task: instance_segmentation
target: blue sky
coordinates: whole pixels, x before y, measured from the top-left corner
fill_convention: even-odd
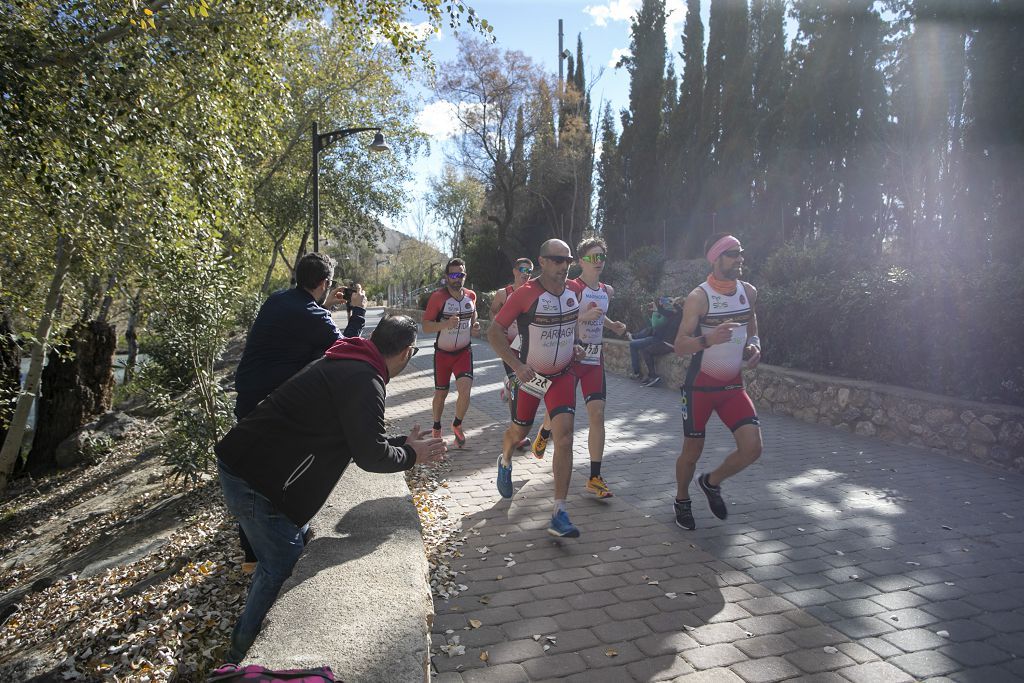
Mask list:
[[[558,74],[558,19],[564,20],[564,46],[575,53],[577,34],[582,36],[587,79],[591,81],[600,74],[592,89],[595,117],[600,111],[600,103],[608,101],[616,112],[628,104],[628,75],[624,69],[615,69],[614,64],[623,53],[628,53],[630,20],[640,6],[640,0],[480,0],[471,3],[478,15],[494,25],[494,34],[498,47],[523,51],[550,73]],[[415,178],[408,188],[411,197],[419,200],[430,176],[439,175],[444,162],[448,139],[454,133],[446,103],[436,101],[424,86],[410,82],[409,89],[422,98],[421,112],[417,120],[421,130],[431,137],[430,154],[419,158],[414,166]],[[681,38],[686,10],[684,0],[667,0],[666,34],[672,55],[682,50]],[[449,28],[444,33],[431,37],[429,44],[437,64],[452,60],[456,55],[457,43]],[[409,217],[387,222],[394,228],[413,235],[415,230]],[[432,218],[428,216],[428,236],[437,235]],[[682,66],[677,57],[676,72],[681,73]]]

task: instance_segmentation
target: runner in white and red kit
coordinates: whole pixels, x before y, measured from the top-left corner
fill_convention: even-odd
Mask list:
[[[422,329],[427,333],[436,333],[434,360],[435,392],[432,407],[433,420],[432,436],[440,439],[442,435],[441,421],[445,400],[450,388],[451,376],[455,376],[458,395],[452,429],[458,447],[465,446],[466,438],[462,424],[470,404],[470,395],[473,382],[473,364],[471,344],[471,334],[479,334],[476,306],[476,293],[463,286],[467,273],[464,260],[454,257],[447,264],[445,270],[445,287],[434,292],[429,299],[423,316]]]
[[[580,532],[570,521],[565,507],[572,470],[572,446],[575,405],[575,375],[570,371],[573,361],[582,357],[584,350],[576,345],[578,320],[596,320],[601,311],[593,309],[580,314],[579,286],[565,280],[573,259],[569,246],[564,241],[552,239],[542,244],[540,251],[541,275],[510,295],[488,331],[488,340],[501,359],[515,371],[515,381],[510,402],[512,422],[504,435],[502,453],[497,462],[497,487],[503,498],[511,498],[513,494],[511,454],[515,445],[525,437],[535,418],[536,412],[542,398],[551,417],[554,442],[553,472],[555,483],[555,505],[548,531],[555,536],[578,537]],[[516,324],[522,341],[520,352],[513,351],[508,340],[508,328]]]
[[[707,497],[712,514],[725,520],[728,512],[719,487],[724,480],[741,471],[758,459],[763,449],[759,422],[753,403],[745,391],[741,372],[744,367],[754,368],[760,360],[760,347],[755,310],[757,292],[750,284],[739,280],[744,260],[741,242],[732,235],[722,233],[712,236],[705,245],[706,256],[713,269],[707,280],[688,294],[674,346],[677,355],[693,354],[681,392],[684,435],[682,451],[676,463],[677,493],[674,508],[677,526],[687,529],[695,529],[688,489],[704,446],[705,426],[713,411],[733,433],[737,446],[716,469],[699,477],[698,484]]]
[[[579,323],[578,341],[584,349],[584,357],[572,369],[579,381],[589,418],[588,442],[590,461],[590,476],[586,484],[586,490],[602,499],[614,496],[601,474],[605,440],[605,408],[607,387],[603,362],[603,331],[605,327],[620,335],[626,333],[626,324],[608,319],[607,314],[615,289],[599,281],[607,260],[607,244],[602,238],[594,237],[583,240],[577,247],[582,272],[580,277],[573,280],[580,290],[581,305],[583,309],[598,308],[603,313],[598,319]],[[536,457],[542,458],[550,435],[548,417],[533,443],[532,451]]]

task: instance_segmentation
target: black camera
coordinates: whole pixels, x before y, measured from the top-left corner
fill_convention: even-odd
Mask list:
[[[351,287],[345,287],[342,292],[344,300],[349,301],[353,292],[357,290]]]

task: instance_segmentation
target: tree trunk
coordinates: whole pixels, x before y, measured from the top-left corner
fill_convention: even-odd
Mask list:
[[[131,300],[129,313],[125,335],[127,346],[127,357],[125,363],[124,379],[123,382],[126,386],[131,382],[137,362],[138,353],[139,347],[136,328],[138,323],[141,304],[142,288],[140,288]]]
[[[114,388],[113,359],[116,348],[116,327],[110,324],[98,321],[78,322],[69,332],[69,343],[61,348],[53,348],[42,374],[42,390],[38,405],[36,433],[27,464],[29,470],[39,472],[51,469],[55,464],[56,449],[59,444],[89,421],[91,417],[107,411],[112,405]]]
[[[9,314],[5,311],[0,314],[0,444],[5,439],[14,411],[16,397],[20,388],[20,375],[21,349],[14,340],[14,331]]]
[[[66,238],[60,237],[57,243],[55,266],[43,311],[37,326],[35,338],[32,344],[31,360],[24,387],[18,397],[17,403],[12,421],[0,452],[0,496],[6,491],[10,476],[21,450],[31,408],[37,393],[42,372],[45,349],[49,339],[62,288],[67,275],[71,259],[72,245],[66,243]]]

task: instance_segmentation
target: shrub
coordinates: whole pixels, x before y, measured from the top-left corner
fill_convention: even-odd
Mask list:
[[[758,316],[766,363],[909,387],[971,399],[1024,405],[1024,363],[1015,352],[1024,329],[1019,312],[1024,306],[1024,272],[997,265],[989,266],[984,278],[958,268],[934,266],[898,267],[881,264],[847,273],[828,271],[823,261],[834,260],[821,251],[816,254],[787,254],[774,261],[767,272],[782,280],[763,283],[759,290]],[[807,273],[779,268],[782,262],[807,264]]]

